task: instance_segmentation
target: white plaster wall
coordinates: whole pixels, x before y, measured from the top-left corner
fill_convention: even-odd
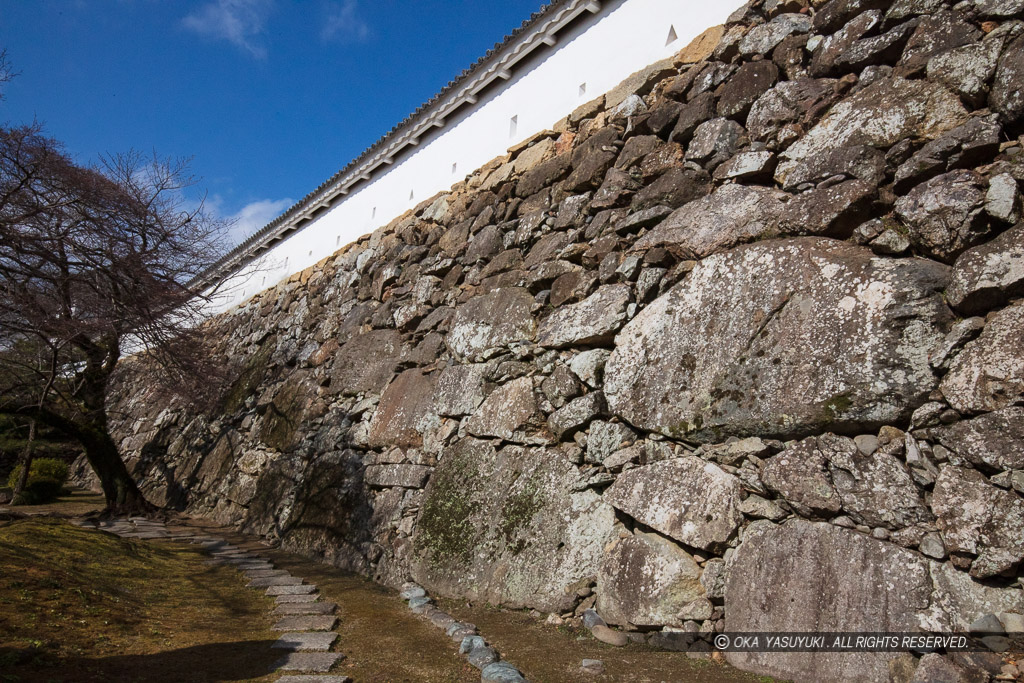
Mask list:
[[[512,80],[492,90],[466,113],[451,118],[438,136],[420,145],[411,155],[406,152],[384,173],[378,167],[371,182],[349,195],[324,214],[276,246],[229,280],[215,306],[216,312],[224,311],[378,228],[438,192],[444,191],[486,162],[505,153],[509,147],[550,126],[580,105],[614,88],[632,73],[678,52],[707,28],[723,23],[730,13],[742,4],[742,0],[606,0],[600,13],[585,20],[582,25],[561,31],[555,48],[541,48],[514,67]],[[671,26],[678,38],[667,45]],[[514,134],[510,125],[513,116],[518,117]]]

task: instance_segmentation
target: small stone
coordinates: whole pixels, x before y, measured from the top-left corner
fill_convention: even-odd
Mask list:
[[[277,683],[351,683],[351,679],[347,676],[333,675],[294,675],[296,676],[289,675],[277,679]]]
[[[599,624],[590,629],[595,639],[615,647],[624,647],[628,642],[628,637],[623,633],[614,630],[604,625]]]
[[[859,453],[865,456],[869,456],[875,453],[878,449],[879,445],[877,436],[872,435],[859,435],[853,439]]]
[[[603,393],[595,391],[572,400],[562,408],[551,414],[548,419],[548,424],[552,431],[558,439],[571,437],[575,432],[585,427],[594,419],[604,414],[606,409]]]
[[[483,669],[499,660],[498,654],[493,648],[486,646],[481,646],[470,651],[467,656],[467,661],[476,668]]]
[[[477,648],[486,646],[486,642],[481,636],[467,636],[460,642],[460,654],[467,654]]]
[[[404,590],[400,593],[400,597],[405,600],[409,600],[426,596],[426,591],[422,587],[416,586]]]
[[[604,671],[604,666],[602,660],[590,659],[583,659],[581,663],[581,671],[584,673],[594,675],[601,675]]]
[[[768,519],[774,521],[779,521],[787,516],[787,512],[774,502],[763,498],[752,493],[740,503],[739,508],[740,512],[749,517],[756,519]]]
[[[896,255],[904,253],[910,248],[911,244],[910,240],[908,236],[896,230],[890,229],[886,229],[883,233],[869,243],[872,249],[876,252],[885,255]]]
[[[506,662],[495,662],[484,667],[481,673],[481,683],[525,683],[525,679],[519,671],[513,666]]]
[[[1024,633],[1024,615],[1008,612],[1004,612],[997,615],[1006,633],[1011,634],[1015,634]]]
[[[1003,173],[990,179],[985,201],[985,211],[992,217],[1005,223],[1015,223],[1020,217],[1021,198],[1016,179],[1008,173]]]
[[[585,609],[581,615],[583,624],[585,628],[592,629],[596,626],[601,625],[607,625],[603,618],[593,609]]]
[[[923,536],[918,546],[921,553],[929,557],[939,560],[945,559],[947,555],[946,549],[939,532],[929,532]]]
[[[409,608],[412,609],[423,607],[432,603],[432,601],[429,597],[421,596],[409,600]]]
[[[604,367],[611,352],[605,349],[593,349],[576,355],[569,364],[570,369],[585,383],[592,388],[596,388],[602,384],[603,380]]]
[[[1005,630],[1002,624],[996,615],[990,613],[981,616],[969,625],[968,629],[971,634],[986,634],[1001,635],[1005,634]]]

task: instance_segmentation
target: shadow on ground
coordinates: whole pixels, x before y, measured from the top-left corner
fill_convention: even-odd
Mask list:
[[[108,683],[114,681],[121,683],[212,683],[222,681],[245,681],[266,679],[275,662],[283,656],[282,650],[271,650],[274,640],[257,640],[200,645],[150,654],[97,657],[59,657],[42,649],[15,650],[10,648],[0,648],[0,681],[10,680],[19,683]]]

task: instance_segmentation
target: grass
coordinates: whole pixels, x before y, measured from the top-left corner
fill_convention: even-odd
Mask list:
[[[7,511],[19,515],[40,515],[66,517],[77,517],[100,511],[105,507],[105,499],[102,494],[81,490],[73,490],[66,496],[62,496],[52,503],[37,505],[0,506],[0,513]]]
[[[185,545],[124,540],[98,531],[80,529],[61,519],[34,517],[0,524],[0,683],[52,682],[271,681],[266,674],[280,654],[270,651],[275,636],[269,629],[272,600],[245,587],[239,572],[227,567],[206,565],[202,553]]]

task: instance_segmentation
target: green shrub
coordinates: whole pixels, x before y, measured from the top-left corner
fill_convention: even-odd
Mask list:
[[[12,504],[31,505],[40,504],[52,501],[62,495],[69,473],[69,468],[67,464],[60,460],[48,458],[33,459],[25,489]],[[8,483],[11,488],[15,487],[21,475],[23,467],[19,464],[11,473]]]

